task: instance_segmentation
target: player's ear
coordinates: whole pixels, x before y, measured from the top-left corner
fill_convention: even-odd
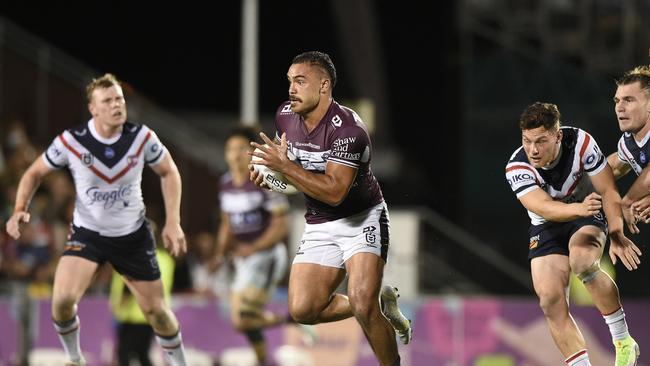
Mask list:
[[[557,142],[558,144],[561,143],[563,135],[562,129],[558,129],[558,131],[557,138],[558,138]]]
[[[320,92],[323,93],[325,93],[330,86],[330,82],[331,83],[329,79],[322,79],[321,82]]]

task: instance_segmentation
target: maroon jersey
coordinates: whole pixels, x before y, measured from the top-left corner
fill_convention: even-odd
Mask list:
[[[275,121],[278,137],[285,133],[290,150],[297,158],[302,167],[311,172],[323,174],[327,163],[342,164],[357,170],[357,174],[348,194],[341,204],[337,206],[331,206],[315,199],[305,194],[305,200],[307,211],[305,215],[307,223],[314,224],[345,218],[363,211],[382,202],[383,196],[378,182],[370,168],[372,147],[368,132],[364,123],[354,111],[333,101],[325,115],[313,131],[307,132],[302,117],[291,110],[288,100],[280,106],[277,111]]]
[[[269,226],[272,213],[280,211],[288,211],[289,207],[289,203],[286,197],[282,194],[266,190],[256,186],[252,181],[248,180],[240,187],[234,185],[230,173],[226,173],[221,178],[219,184],[219,197],[221,210],[229,216],[230,227],[235,238],[238,242],[250,242],[258,238]]]

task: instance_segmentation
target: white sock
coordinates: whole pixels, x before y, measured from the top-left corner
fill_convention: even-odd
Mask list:
[[[629,335],[628,327],[625,318],[625,314],[621,306],[617,311],[608,315],[603,315],[604,319],[608,326],[611,334],[614,341],[624,339],[628,337]]]
[[[186,366],[186,361],[182,341],[182,337],[180,331],[173,336],[165,337],[156,334],[156,339],[159,344],[163,349],[167,359],[169,363],[173,366]]]
[[[80,324],[78,316],[76,316],[72,319],[63,323],[58,323],[53,321],[56,330],[59,336],[59,338],[67,356],[71,362],[80,363],[82,358],[80,347],[79,335],[80,333]]]
[[[577,352],[571,356],[566,359],[565,362],[568,366],[591,366],[591,365],[588,354],[586,349],[584,349]]]

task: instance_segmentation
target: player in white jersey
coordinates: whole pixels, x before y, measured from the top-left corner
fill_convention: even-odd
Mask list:
[[[304,195],[307,208],[305,230],[292,265],[289,284],[289,311],[299,323],[310,324],[335,321],[354,316],[362,328],[380,364],[384,366],[400,365],[400,359],[396,342],[396,331],[405,345],[411,340],[412,333],[410,321],[404,316],[397,305],[397,291],[390,285],[381,286],[389,245],[389,217],[380,186],[371,169],[372,145],[365,125],[354,111],[335,102],[331,96],[336,80],[336,70],[329,56],[321,52],[312,51],[295,56],[287,74],[289,85],[289,100],[278,108],[275,121],[279,143],[275,143],[262,133],[266,147],[256,143],[251,144],[263,152],[253,154],[261,159],[260,163],[284,174]],[[334,292],[348,272],[348,296]],[[286,155],[290,145],[300,165],[289,160]],[[261,176],[253,170],[250,177],[259,185],[263,184]]]
[[[608,325],[614,341],[630,338],[616,283],[598,266],[609,234],[611,259],[615,264],[617,256],[629,270],[638,268],[640,251],[625,235],[620,201],[611,170],[593,137],[581,129],[569,127],[560,127],[560,112],[555,104],[536,102],[525,109],[520,119],[523,146],[517,149],[506,166],[506,179],[522,204],[528,211],[532,224],[529,231],[529,254],[533,284],[555,343],[566,359],[567,365],[585,366],[590,364],[585,341],[569,312],[568,296],[569,275],[572,270],[582,281]],[[634,365],[638,356],[636,352],[620,353],[617,347],[617,366]]]
[[[107,261],[121,274],[153,329],[171,365],[186,365],[179,325],[164,298],[163,287],[155,254],[155,242],[146,218],[141,191],[142,170],[146,162],[160,177],[165,206],[166,220],[162,233],[164,243],[174,256],[186,252],[185,238],[180,222],[181,179],[172,157],[151,130],[145,126],[127,122],[126,104],[120,83],[111,73],[89,82],[86,91],[91,120],[76,128],[68,130],[57,136],[47,150],[35,160],[20,180],[13,213],[6,226],[7,233],[17,239],[20,235],[20,224],[29,222],[30,216],[28,210],[31,198],[44,176],[55,169],[66,167],[70,170],[76,187],[76,201],[71,231],[63,254],[58,264],[54,281],[52,304],[52,318],[71,365],[85,365],[79,344],[80,321],[77,312],[77,304],[90,284],[99,265]]]
[[[608,156],[608,161],[612,168],[616,178],[626,175],[632,169],[638,177],[622,199],[624,213],[629,221],[630,231],[638,232],[635,222],[639,220],[650,224],[650,195],[646,194],[650,191],[650,173],[646,167],[650,161],[650,66],[639,66],[627,72],[616,81],[617,87],[614,98],[615,110],[622,135],[618,143],[618,151]]]

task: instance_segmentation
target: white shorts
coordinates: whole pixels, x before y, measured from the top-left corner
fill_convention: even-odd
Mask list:
[[[389,247],[389,217],[386,204],[384,202],[353,216],[319,224],[306,224],[300,245],[292,263],[312,263],[331,267],[344,268],[344,263],[356,253],[373,253],[386,261]]]
[[[256,252],[245,258],[237,257],[233,260],[235,269],[234,278],[230,289],[234,292],[239,292],[247,288],[265,289],[271,292],[279,282],[284,278],[287,268],[287,250],[284,243],[280,243],[265,251]]]

